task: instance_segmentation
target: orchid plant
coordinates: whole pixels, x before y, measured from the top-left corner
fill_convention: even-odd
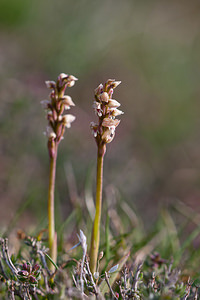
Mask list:
[[[70,107],[75,105],[70,96],[64,94],[67,87],[72,87],[78,79],[72,75],[61,73],[58,77],[56,82],[54,81],[46,81],[47,88],[51,89],[49,100],[44,100],[40,102],[46,111],[47,121],[48,119],[48,125],[45,133],[48,139],[48,148],[50,163],[49,181],[48,198],[48,235],[50,254],[51,259],[56,263],[57,259],[57,235],[55,229],[54,202],[55,186],[56,167],[58,146],[60,142],[64,137],[65,128],[71,128],[71,123],[75,120],[75,116],[71,114],[65,114],[65,111],[70,109]],[[51,269],[53,270],[55,266],[51,265]]]
[[[115,135],[115,130],[121,121],[115,118],[124,113],[119,109],[120,103],[112,98],[114,89],[122,82],[120,81],[116,81],[113,79],[108,79],[104,85],[100,84],[95,90],[95,100],[93,104],[94,111],[98,118],[98,122],[96,123],[92,122],[91,125],[92,132],[96,142],[97,146],[97,164],[96,187],[96,209],[91,240],[90,257],[90,268],[93,275],[96,271],[98,253],[99,249],[100,231],[101,212],[102,206],[102,197],[103,175],[103,166],[104,156],[106,152],[106,145],[112,141]]]

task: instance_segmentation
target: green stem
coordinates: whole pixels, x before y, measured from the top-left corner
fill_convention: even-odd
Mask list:
[[[57,261],[57,235],[55,231],[55,224],[54,205],[55,183],[56,171],[57,151],[57,145],[55,145],[55,150],[54,154],[50,158],[50,166],[49,181],[48,200],[48,222],[49,244],[50,256],[52,260],[53,260],[55,264]],[[54,267],[52,263],[49,268],[53,271],[54,271]]]
[[[92,273],[96,272],[97,259],[98,255],[99,248],[100,230],[101,211],[102,205],[102,195],[103,175],[103,164],[104,152],[99,146],[98,150],[97,159],[97,167],[96,196],[96,208],[95,217],[93,225],[92,237],[91,238],[90,259],[90,269]]]

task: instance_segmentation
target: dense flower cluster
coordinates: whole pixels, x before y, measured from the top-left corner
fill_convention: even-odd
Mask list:
[[[40,272],[41,274],[40,266],[37,264],[36,263],[33,267],[30,263],[31,262],[26,262],[21,265],[21,269],[19,270],[17,276],[18,274],[18,279],[23,282],[26,282],[30,284],[38,284],[38,280],[40,279]]]
[[[47,87],[51,89],[50,97],[49,95],[50,100],[44,100],[40,102],[46,111],[47,109],[47,115],[48,125],[45,133],[48,138],[48,145],[50,156],[53,156],[54,149],[55,143],[59,143],[63,137],[66,128],[71,128],[71,123],[75,120],[75,116],[68,114],[64,114],[64,111],[70,109],[70,107],[75,105],[70,96],[66,95],[65,94],[66,87],[72,87],[78,79],[72,75],[68,75],[62,72],[58,77],[56,82],[52,81],[46,81]]]
[[[113,92],[116,87],[122,82],[120,81],[116,81],[113,79],[108,79],[104,85],[100,84],[95,90],[95,100],[93,104],[93,107],[97,116],[99,120],[98,124],[92,122],[91,127],[92,131],[98,146],[100,145],[104,145],[111,142],[114,137],[116,128],[120,122],[116,117],[124,113],[117,108],[120,106],[120,103],[112,98]]]

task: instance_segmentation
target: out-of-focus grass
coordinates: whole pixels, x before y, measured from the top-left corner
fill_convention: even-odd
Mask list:
[[[101,242],[100,251],[103,251],[103,257],[99,263],[100,280],[104,273],[117,265],[117,271],[110,275],[109,281],[112,286],[120,276],[122,277],[125,266],[127,266],[132,274],[140,263],[144,262],[142,273],[144,277],[144,282],[150,279],[154,271],[157,283],[161,279],[160,274],[162,268],[154,267],[154,264],[172,264],[174,268],[181,270],[179,282],[187,283],[189,277],[198,284],[199,276],[199,236],[200,232],[199,221],[200,215],[193,210],[188,208],[185,204],[177,200],[168,207],[163,207],[160,213],[158,220],[149,228],[145,228],[139,214],[135,209],[130,207],[125,198],[121,199],[120,193],[116,187],[110,186],[107,190],[103,210],[103,214],[101,230]],[[70,193],[73,209],[70,215],[62,223],[61,210],[62,204],[57,202],[57,218],[58,248],[58,263],[66,263],[66,269],[71,268],[71,264],[79,261],[82,256],[82,252],[81,247],[74,249],[73,247],[77,242],[77,233],[80,228],[83,229],[88,241],[91,233],[90,206],[87,201],[91,202],[92,189],[91,185],[87,184],[84,191],[85,197],[81,204],[76,200],[80,197],[77,188],[77,181],[73,174],[73,168],[67,166],[65,171],[71,173],[68,183],[73,189]],[[10,239],[10,247],[16,256],[24,255],[23,250],[24,246],[21,246],[19,253],[17,255],[17,250],[19,246],[15,239]],[[30,203],[25,203],[19,209],[8,229],[7,233],[16,227],[16,221],[21,215],[25,206]],[[42,221],[38,226],[33,228],[31,235],[38,236],[38,232],[42,229],[47,227],[47,221],[44,217]],[[104,280],[100,286],[101,293],[110,292]],[[148,291],[147,286],[140,281],[144,290]],[[178,272],[176,271],[168,272],[172,275]],[[43,232],[42,236],[45,237],[47,233]],[[116,283],[114,289],[118,290]],[[159,287],[162,291],[162,283]],[[184,288],[182,292],[184,295]]]
[[[0,2],[0,33],[1,39],[0,62],[0,162],[1,168],[0,181],[2,223],[8,224],[23,201],[31,204],[20,218],[20,224],[23,228],[30,221],[34,224],[43,219],[46,206],[46,190],[48,178],[48,163],[46,141],[42,134],[45,129],[44,115],[39,102],[48,96],[43,81],[56,77],[62,71],[74,74],[79,78],[78,84],[70,93],[77,105],[72,112],[78,117],[72,128],[67,134],[59,152],[57,175],[57,208],[63,212],[56,217],[62,224],[71,212],[73,205],[69,200],[69,189],[66,182],[65,169],[66,162],[71,161],[77,182],[78,202],[83,201],[87,170],[94,163],[96,147],[90,134],[89,123],[93,118],[92,113],[93,90],[99,82],[111,77],[123,81],[116,95],[116,99],[121,101],[124,114],[115,140],[106,153],[105,180],[105,191],[112,183],[119,188],[121,195],[119,214],[123,220],[121,225],[123,229],[134,226],[125,215],[128,209],[124,203],[124,198],[130,208],[136,206],[147,228],[155,222],[162,202],[172,203],[174,197],[182,200],[198,211],[199,185],[200,140],[198,132],[199,118],[199,52],[200,48],[199,35],[199,1],[172,1],[138,1],[79,1],[75,2],[47,0],[43,1],[4,1]],[[113,220],[110,225],[117,230],[116,224]],[[96,184],[90,180],[90,186]]]

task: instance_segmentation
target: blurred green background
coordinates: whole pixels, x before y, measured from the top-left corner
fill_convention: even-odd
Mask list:
[[[67,217],[78,202],[84,203],[95,181],[96,146],[89,128],[90,122],[96,120],[92,107],[94,88],[110,77],[123,82],[115,91],[114,98],[119,101],[124,112],[114,140],[107,148],[104,173],[104,189],[108,199],[111,192],[117,194],[120,201],[124,201],[137,212],[149,225],[156,219],[161,206],[180,200],[198,211],[200,194],[200,135],[199,131],[200,89],[200,2],[196,0],[189,1],[145,0],[138,1],[130,0],[123,1],[117,0],[78,0],[74,1],[64,0],[17,0],[0,0],[0,170],[0,223],[2,227],[8,226],[22,209],[18,225],[24,228],[32,224],[38,224],[46,215],[48,176],[48,157],[44,133],[46,126],[45,114],[39,102],[48,97],[49,92],[44,84],[44,80],[55,80],[61,72],[72,74],[80,79],[75,86],[67,91],[77,105],[71,111],[77,118],[71,129],[66,132],[64,141],[60,143],[56,186],[57,212],[61,222]]]

